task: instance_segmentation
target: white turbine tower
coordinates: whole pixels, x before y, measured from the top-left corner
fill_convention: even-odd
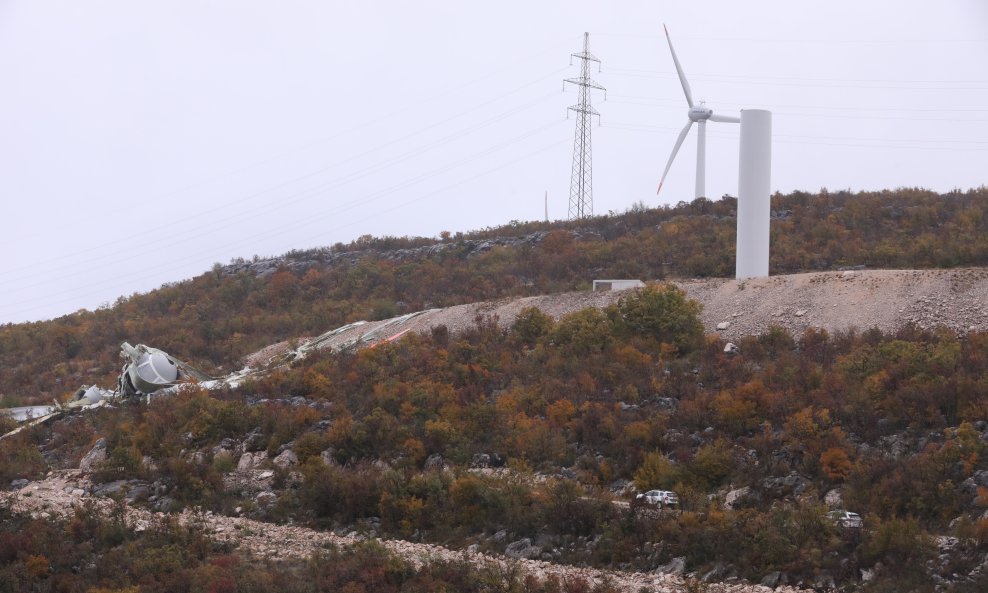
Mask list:
[[[691,90],[672,44],[667,28],[663,25],[673,60],[689,106],[688,116],[689,120],[680,133],[671,154],[659,184],[657,194],[661,191],[662,185],[683,142],[693,124],[698,124],[695,198],[705,197],[705,130],[707,121],[730,123],[740,123],[740,118],[736,117],[717,115],[702,102],[695,103],[692,96]]]

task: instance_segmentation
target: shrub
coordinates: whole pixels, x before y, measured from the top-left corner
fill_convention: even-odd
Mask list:
[[[659,284],[646,287],[620,299],[617,305],[617,310],[622,328],[631,334],[650,338],[659,342],[673,345],[682,353],[690,352],[702,345],[704,330],[699,317],[702,307],[698,302],[688,299],[683,291],[671,284]]]

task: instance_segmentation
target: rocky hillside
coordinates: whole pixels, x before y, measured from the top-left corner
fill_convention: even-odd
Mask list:
[[[81,384],[110,382],[118,371],[117,347],[121,341],[152,343],[211,372],[229,371],[244,355],[293,336],[311,335],[361,319],[378,320],[425,309],[586,289],[594,278],[684,279],[732,277],[734,270],[736,199],[727,196],[717,201],[702,199],[652,210],[637,204],[625,212],[565,223],[519,222],[467,233],[441,233],[441,237],[362,237],[350,243],[220,264],[196,278],[169,284],[146,294],[134,294],[96,311],[81,311],[50,321],[0,326],[0,395],[7,406],[47,402],[65,397]],[[860,193],[796,193],[773,196],[771,271],[775,276],[861,267],[872,269],[946,269],[988,265],[988,189],[940,194],[914,189]]]
[[[268,570],[280,571],[323,544],[357,549],[356,541],[376,541],[419,567],[401,574],[433,574],[421,557],[463,558],[494,570],[503,588],[524,570],[537,575],[528,590],[554,590],[552,576],[582,578],[600,593],[618,590],[759,590],[759,586],[872,591],[898,590],[959,593],[980,591],[988,581],[988,393],[988,332],[933,331],[905,324],[892,333],[792,330],[739,336],[731,349],[719,330],[703,327],[699,306],[675,286],[655,285],[642,290],[533,297],[458,306],[343,328],[312,341],[327,347],[243,381],[234,389],[188,389],[150,401],[74,414],[0,442],[0,481],[9,482],[9,522],[25,521],[23,510],[52,525],[49,543],[8,559],[18,577],[78,574],[91,587],[123,587],[137,580],[110,581],[100,563],[129,554],[131,567],[145,565],[138,548],[120,549],[142,524],[193,516],[222,553],[279,558]],[[43,574],[38,554],[98,521],[84,503],[106,499],[121,501],[109,511],[132,518],[126,531],[103,540],[103,552],[87,548],[72,562],[51,561]],[[775,297],[774,307],[811,307],[801,286],[842,289],[854,277],[833,274],[767,280],[756,303]],[[636,503],[635,492],[672,489],[680,498],[676,508],[653,508]],[[756,291],[726,281],[707,295],[736,307],[739,293]],[[0,528],[0,554],[26,544]],[[863,517],[863,525],[846,525],[830,513],[851,511]],[[81,509],[63,524],[58,509],[66,504]],[[295,536],[320,545],[286,545]],[[234,572],[230,582],[244,583],[248,576]]]
[[[679,570],[676,574],[658,572],[648,573],[606,570],[572,566],[528,558],[521,546],[515,545],[516,552],[503,556],[479,553],[475,546],[465,551],[456,551],[442,546],[398,540],[381,540],[352,530],[342,534],[289,525],[277,525],[244,518],[187,511],[179,515],[181,523],[195,525],[218,543],[232,545],[242,553],[271,560],[305,560],[327,546],[350,547],[371,540],[379,542],[387,550],[417,566],[427,562],[469,562],[477,571],[492,570],[492,574],[508,574],[516,572],[543,582],[552,577],[568,583],[584,582],[591,586],[615,592],[639,593],[644,590],[656,593],[680,593],[698,585],[684,578]],[[43,515],[48,518],[71,517],[76,508],[91,507],[109,517],[114,507],[105,489],[95,488],[85,472],[69,470],[53,472],[43,480],[22,485],[18,490],[0,494],[0,505],[17,512]],[[771,587],[740,584],[703,583],[703,589],[710,593],[800,593],[805,590],[788,586]],[[137,507],[126,506],[123,521],[132,530],[145,531],[163,516]],[[116,489],[125,492],[132,484],[115,484]]]

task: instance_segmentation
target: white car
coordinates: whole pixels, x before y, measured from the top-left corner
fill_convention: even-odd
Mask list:
[[[635,498],[635,503],[640,504],[644,504],[660,508],[667,507],[673,507],[678,506],[679,502],[677,495],[673,492],[660,490],[651,490],[644,493],[637,494]]]
[[[829,511],[827,517],[836,525],[846,528],[861,528],[863,525],[863,521],[859,514],[853,512],[840,510]]]

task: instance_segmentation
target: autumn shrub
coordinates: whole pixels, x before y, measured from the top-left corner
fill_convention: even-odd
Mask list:
[[[555,345],[564,348],[568,354],[578,356],[601,352],[613,341],[613,328],[610,321],[604,312],[598,309],[589,308],[564,315],[549,333],[548,338]]]
[[[709,489],[720,485],[734,471],[735,465],[734,452],[730,443],[723,439],[718,439],[712,443],[699,447],[692,461],[685,466],[682,478],[687,485],[693,485],[702,489]]]
[[[184,458],[176,456],[164,459],[160,471],[161,478],[172,485],[173,498],[177,498],[182,503],[189,505],[196,505],[208,508],[221,508],[225,494],[225,488],[221,468],[214,464],[208,463],[206,459]]]
[[[699,317],[702,307],[697,301],[688,299],[682,290],[671,284],[652,284],[621,298],[616,307],[619,323],[619,329],[630,334],[651,339],[658,343],[665,343],[673,346],[681,353],[687,353],[699,347],[704,335],[704,329]]]
[[[653,489],[669,490],[679,481],[681,471],[661,452],[656,451],[647,454],[639,467],[634,474],[634,481],[638,490],[642,492]]]
[[[598,531],[614,515],[611,501],[589,495],[579,484],[571,480],[555,480],[547,485],[541,498],[542,516],[547,525],[556,533],[586,536]]]
[[[934,584],[926,568],[926,563],[936,557],[936,548],[930,536],[925,533],[917,520],[893,518],[881,521],[870,517],[869,522],[870,527],[859,550],[862,566],[872,566],[880,562],[882,567],[875,580],[864,589],[871,591],[934,591]]]
[[[26,435],[18,435],[18,436],[0,441],[0,483],[9,484],[11,480],[21,478],[34,479],[45,469],[47,464],[35,445]]]
[[[523,344],[529,347],[534,346],[538,340],[549,333],[552,329],[554,324],[553,319],[535,307],[526,307],[519,312],[511,327],[512,334]]]
[[[330,520],[346,523],[359,519],[379,515],[379,504],[382,488],[380,469],[368,463],[361,463],[346,467],[325,464],[321,459],[311,458],[302,468],[304,478],[299,493],[300,499],[305,509],[321,520]]]
[[[303,463],[312,457],[318,456],[329,447],[329,440],[323,432],[307,432],[296,439],[292,447],[300,463]]]

